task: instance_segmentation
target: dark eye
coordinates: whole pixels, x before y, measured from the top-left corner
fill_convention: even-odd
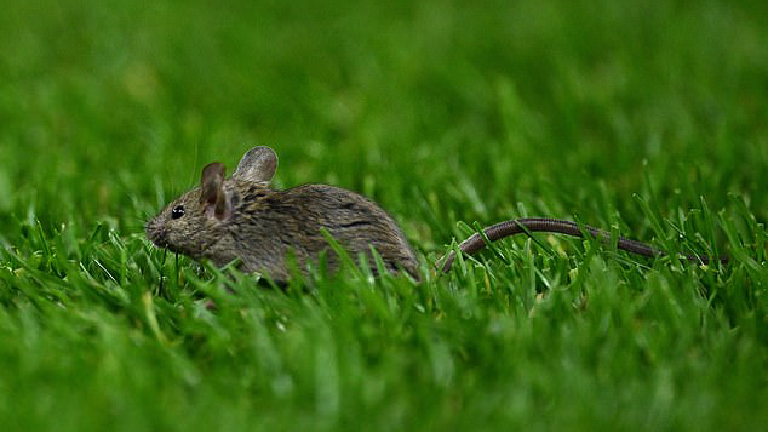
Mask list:
[[[177,205],[177,206],[173,208],[171,214],[171,218],[174,220],[178,219],[184,215],[184,206],[182,205]]]

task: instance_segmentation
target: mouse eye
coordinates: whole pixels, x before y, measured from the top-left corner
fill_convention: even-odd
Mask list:
[[[177,206],[173,208],[171,214],[171,218],[174,220],[178,219],[184,215],[184,206],[182,205],[177,205]]]

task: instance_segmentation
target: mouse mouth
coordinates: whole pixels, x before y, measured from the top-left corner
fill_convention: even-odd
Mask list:
[[[149,239],[156,247],[170,251],[174,253],[194,256],[197,254],[190,254],[189,250],[169,241],[169,234],[167,230],[161,229],[154,229],[156,230],[146,232]]]
[[[150,240],[154,243],[154,245],[160,248],[164,248],[169,249],[170,247],[168,246],[170,246],[167,241],[164,237],[157,237]]]
[[[159,248],[166,249],[172,252],[177,253],[184,253],[184,252],[169,242],[167,236],[167,231],[156,231],[149,235],[149,238],[154,245]]]
[[[157,227],[154,221],[149,221],[145,226],[145,231],[150,241],[156,246],[162,248],[168,248],[168,234],[167,230]]]
[[[162,248],[169,248],[169,245],[165,234],[163,233],[158,233],[156,232],[149,236],[149,238],[155,246]]]

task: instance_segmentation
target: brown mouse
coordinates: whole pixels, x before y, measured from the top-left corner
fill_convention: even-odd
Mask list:
[[[223,163],[211,163],[203,169],[201,183],[172,202],[146,225],[146,233],[154,244],[197,260],[208,259],[220,267],[238,258],[241,262],[240,267],[244,272],[261,272],[279,283],[290,279],[290,259],[295,259],[299,269],[306,274],[307,264],[315,262],[325,253],[328,271],[334,271],[339,265],[337,254],[330,248],[323,229],[355,259],[362,253],[366,255],[375,275],[377,270],[370,248],[375,248],[389,271],[403,270],[418,280],[418,262],[404,235],[392,218],[375,203],[350,190],[324,185],[306,185],[280,190],[269,187],[279,160],[271,147],[254,147],[244,155],[231,178],[225,180]]]
[[[292,258],[306,276],[309,263],[315,263],[324,254],[329,271],[334,272],[339,266],[339,257],[329,246],[324,230],[354,259],[364,253],[374,275],[378,273],[371,249],[375,248],[389,272],[402,270],[418,281],[420,277],[416,257],[402,232],[392,218],[375,203],[352,191],[327,185],[306,185],[280,190],[269,187],[279,160],[271,148],[262,146],[252,148],[243,157],[231,178],[225,180],[223,163],[212,163],[203,168],[201,184],[177,198],[145,225],[146,233],[154,244],[197,260],[208,259],[219,267],[238,259],[242,271],[263,273],[278,283],[285,283],[291,276],[290,265]],[[488,240],[493,241],[512,235],[528,232],[550,232],[582,237],[585,232],[604,240],[610,240],[610,233],[587,226],[583,230],[574,222],[550,219],[522,219],[498,224],[483,230]],[[648,245],[620,237],[617,245],[619,249],[646,256],[660,256],[664,253]],[[472,254],[484,248],[487,241],[477,232],[458,247],[463,253]],[[441,263],[442,272],[449,272],[455,257],[451,251]],[[680,258],[707,263],[711,258],[688,255]],[[719,257],[720,261],[727,262],[727,257]]]

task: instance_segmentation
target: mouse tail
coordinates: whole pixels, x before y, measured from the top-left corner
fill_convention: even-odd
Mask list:
[[[484,236],[477,232],[459,245],[459,250],[464,254],[471,255],[485,248],[486,244],[485,237],[491,242],[518,234],[535,232],[558,233],[583,238],[585,232],[604,241],[610,241],[612,236],[609,232],[588,226],[581,226],[575,222],[562,220],[538,218],[534,219],[521,219],[502,222],[486,228],[483,231]],[[666,255],[666,253],[644,243],[620,237],[616,246],[620,249],[636,254],[649,257],[657,257]],[[728,263],[728,256],[714,257],[705,257],[694,255],[680,255],[682,259],[703,264],[714,262]],[[444,274],[451,269],[456,256],[455,251],[450,251],[439,266]]]

